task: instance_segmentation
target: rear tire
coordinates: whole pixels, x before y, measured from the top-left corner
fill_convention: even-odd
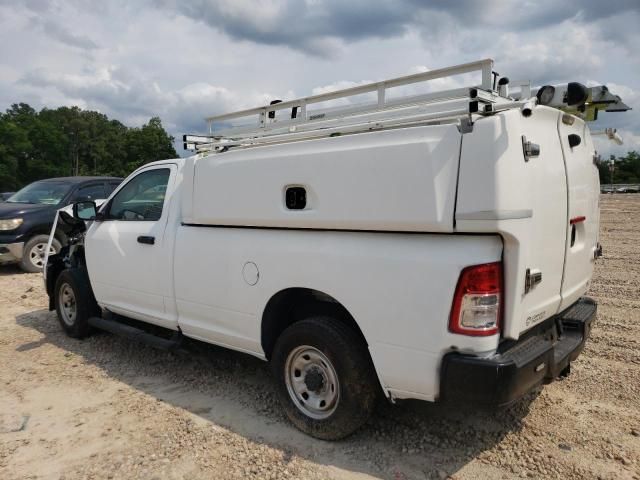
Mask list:
[[[325,440],[337,440],[350,435],[365,423],[375,408],[380,392],[379,384],[365,344],[359,335],[339,320],[326,316],[317,316],[294,323],[281,334],[275,345],[271,361],[272,370],[277,382],[278,395],[288,418],[300,430],[314,437]]]
[[[89,334],[90,330],[88,321],[91,316],[99,316],[100,310],[96,302],[90,287],[88,276],[84,270],[77,268],[71,268],[61,272],[56,281],[54,291],[55,307],[60,324],[68,336],[75,338],[84,338]]]
[[[34,273],[41,272],[44,266],[44,260],[49,237],[48,235],[36,235],[25,243],[22,258],[20,262],[20,266],[23,271],[30,273]],[[59,252],[61,248],[60,242],[55,237],[52,241],[50,255]]]

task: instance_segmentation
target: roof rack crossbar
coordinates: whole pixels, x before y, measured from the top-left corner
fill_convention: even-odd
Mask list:
[[[382,119],[396,117],[419,108],[435,108],[446,109],[445,105],[450,103],[463,101],[468,102],[469,98],[469,88],[462,88],[449,91],[452,95],[442,96],[438,93],[412,96],[388,101],[384,107],[373,107],[369,104],[348,106],[314,110],[313,119],[305,122],[294,118],[266,124],[261,130],[261,135],[272,134],[280,130],[290,131],[291,127],[298,131],[310,129],[319,129],[335,123],[344,123],[345,119],[352,118],[355,123],[365,116]],[[237,138],[238,136],[255,135],[256,127],[252,125],[243,125],[245,126],[230,127],[214,131],[216,136]]]
[[[266,135],[258,137],[247,137],[220,141],[215,137],[210,137],[210,141],[191,142],[192,148],[207,150],[225,149],[231,147],[246,147],[279,143],[289,143],[297,141],[340,135],[345,135],[365,131],[370,131],[426,124],[436,121],[441,122],[453,121],[468,114],[468,108],[413,115],[389,120],[384,122],[366,121],[346,126],[342,125],[302,132],[295,131],[288,133]]]
[[[307,106],[338,99],[342,99],[368,93],[376,93],[377,101],[373,108],[380,108],[390,104],[386,94],[388,89],[458,75],[475,72],[481,72],[481,83],[479,88],[488,91],[492,91],[492,80],[493,60],[485,59],[460,65],[433,70],[400,77],[321,94],[254,108],[207,117],[210,133],[214,131],[212,124],[255,115],[259,116],[255,126],[257,129],[266,127],[269,112],[295,108],[299,109],[295,119],[299,124],[310,120],[307,116]],[[438,93],[444,96],[451,95],[446,90]]]

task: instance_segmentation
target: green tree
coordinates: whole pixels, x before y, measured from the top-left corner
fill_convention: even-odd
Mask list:
[[[624,156],[616,157],[612,154],[608,160],[599,161],[598,166],[601,184],[635,184],[640,183],[640,154],[635,151],[630,151]],[[613,175],[610,170],[610,166],[613,161],[614,166]]]
[[[102,175],[125,176],[140,165],[151,161],[177,157],[173,145],[173,138],[165,131],[159,118],[153,116],[148,123],[139,128],[130,128],[99,112],[83,110],[77,107],[45,108],[38,112],[26,103],[13,104],[5,113],[0,113],[0,191],[15,190],[35,180],[59,176],[82,175]]]
[[[26,131],[10,119],[0,116],[0,184],[3,190],[15,190],[21,183],[18,177],[19,165],[23,157],[29,154],[32,148]]]
[[[127,169],[131,171],[146,163],[158,159],[171,158],[177,155],[173,146],[173,137],[169,136],[163,127],[159,117],[152,117],[148,123],[139,128],[131,128],[127,133],[127,140],[126,144],[127,150]]]

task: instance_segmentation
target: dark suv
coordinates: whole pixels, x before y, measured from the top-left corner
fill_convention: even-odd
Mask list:
[[[48,238],[57,210],[71,203],[86,200],[106,199],[115,188],[121,183],[122,179],[113,177],[62,177],[33,182],[14,194],[0,205],[0,264],[19,263],[22,269],[28,272],[36,272],[42,270]],[[50,253],[57,252],[67,239],[60,236],[53,240]]]

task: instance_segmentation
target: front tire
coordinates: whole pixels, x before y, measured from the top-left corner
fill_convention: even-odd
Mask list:
[[[22,270],[29,273],[34,273],[41,272],[44,267],[45,256],[49,238],[49,235],[35,235],[24,244],[23,255],[20,264]],[[51,243],[51,247],[49,251],[49,255],[52,255],[60,251],[61,245],[59,241],[54,238]]]
[[[88,321],[90,317],[99,315],[99,309],[89,285],[89,280],[85,272],[78,268],[71,268],[61,272],[56,281],[54,292],[55,305],[58,318],[63,329],[69,337],[80,338],[86,337],[89,333],[90,329]]]
[[[358,334],[342,322],[331,317],[317,316],[297,322],[287,328],[276,341],[271,362],[273,373],[276,379],[279,397],[288,418],[297,428],[314,437],[325,440],[337,440],[350,435],[364,424],[373,412],[380,393],[378,381],[365,344]]]

